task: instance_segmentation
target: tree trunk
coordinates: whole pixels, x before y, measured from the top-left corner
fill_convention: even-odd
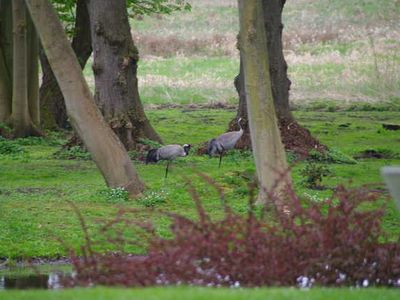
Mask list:
[[[11,0],[0,0],[0,123],[5,123],[9,118],[11,114],[12,92],[12,15]]]
[[[283,28],[282,19],[282,11],[286,0],[262,0],[264,24],[267,38],[267,42],[269,65],[269,69],[271,80],[272,92],[282,138],[284,144],[286,149],[293,151],[302,156],[307,155],[309,150],[314,149],[325,149],[326,147],[320,144],[316,139],[312,137],[309,131],[298,124],[295,120],[290,110],[289,103],[289,92],[291,83],[287,75],[287,64],[284,58],[282,42],[282,32]],[[229,125],[229,130],[237,130],[236,120],[240,117],[247,121],[246,99],[243,84],[244,80],[242,67],[241,66],[239,74],[235,79],[235,86],[239,95],[239,105],[236,118],[232,119]],[[251,144],[249,136],[248,126],[243,122],[245,130],[243,135],[235,147],[242,149],[246,149],[250,148]]]
[[[8,72],[7,71],[5,63],[2,48],[0,45],[0,123],[5,123],[9,118],[11,114],[11,84]]]
[[[259,194],[258,203],[265,203],[268,199],[268,193],[274,192],[278,196],[282,195],[289,180],[289,174],[287,174],[287,180],[282,180],[281,175],[288,172],[285,153],[281,139],[277,121],[271,85],[267,44],[265,30],[263,23],[262,5],[261,0],[239,0],[240,32],[240,46],[243,66],[243,70],[250,130],[253,152],[255,160],[258,180],[259,184]],[[280,207],[282,203],[275,203]]]
[[[125,0],[110,1],[106,0],[88,0],[88,8],[90,19],[94,62],[93,68],[96,90],[95,97],[97,104],[106,120],[128,150],[136,148],[138,139],[150,139],[161,143],[161,139],[150,124],[145,114],[138,92],[137,65],[139,57],[137,49],[133,43],[130,31]]]
[[[282,37],[283,24],[282,23],[282,12],[286,0],[262,0],[263,12],[263,19],[267,40],[267,44],[269,64],[269,70],[271,78],[272,93],[273,93],[275,107],[279,120],[284,119],[289,122],[295,121],[289,107],[289,92],[291,83],[287,75],[287,64],[284,58],[283,52]]]
[[[39,56],[39,42],[37,33],[33,23],[30,17],[28,15],[27,22],[27,28],[28,38],[27,43],[28,55],[27,60],[28,58],[28,99],[29,113],[31,118],[34,125],[38,128],[40,127],[40,117],[39,94],[39,68],[38,64]]]
[[[79,64],[75,56],[72,48],[64,32],[64,30],[51,4],[46,0],[26,0],[31,16],[40,37],[45,52],[51,67],[64,96],[68,115],[72,126],[80,137],[91,154],[96,164],[99,168],[109,186],[114,188],[120,186],[125,187],[131,196],[136,196],[143,191],[144,185],[140,180],[132,164],[128,155],[123,146],[107,124],[103,119],[100,112],[96,106],[87,84],[84,78]]]
[[[59,128],[66,129],[69,125],[63,96],[45,55],[44,51],[40,51],[40,58],[43,76],[42,79],[42,84],[40,88],[40,106],[42,118],[42,126],[47,129],[57,129]],[[86,4],[86,0],[78,0],[76,6],[76,16],[75,21],[74,34],[72,42],[72,46],[81,67],[83,69],[92,52],[89,16]]]
[[[24,0],[13,0],[12,4],[13,20],[13,80],[12,103],[12,109],[11,120],[13,128],[13,135],[16,137],[25,137],[37,133],[35,132],[29,112],[28,99],[28,80],[27,39],[27,26],[26,9]]]

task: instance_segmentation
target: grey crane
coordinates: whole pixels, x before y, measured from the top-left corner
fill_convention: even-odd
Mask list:
[[[171,145],[162,146],[162,147],[155,149],[153,149],[149,150],[146,159],[146,164],[151,163],[156,163],[161,160],[168,160],[166,168],[165,178],[167,178],[169,167],[170,162],[178,157],[183,157],[188,155],[190,150],[191,146],[190,144],[184,144],[183,146],[175,144],[171,144]]]
[[[238,140],[240,139],[243,134],[243,129],[240,123],[241,119],[240,117],[237,122],[240,129],[239,131],[234,131],[225,133],[221,135],[216,138],[211,139],[208,144],[208,147],[207,152],[210,157],[215,156],[213,155],[218,154],[220,158],[219,163],[219,167],[221,166],[222,158],[223,154],[227,151],[233,149]]]

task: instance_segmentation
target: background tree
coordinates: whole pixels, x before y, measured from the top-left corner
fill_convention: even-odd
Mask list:
[[[282,19],[282,13],[286,0],[262,0],[263,17],[266,36],[266,40],[268,52],[269,68],[273,97],[278,118],[282,139],[286,149],[291,150],[301,155],[306,155],[309,150],[317,148],[322,149],[326,148],[315,139],[311,135],[309,131],[298,124],[290,111],[289,100],[289,92],[291,83],[287,75],[287,64],[284,58],[282,42],[282,32],[283,28]],[[247,121],[246,96],[244,90],[243,65],[241,55],[240,71],[234,82],[236,88],[239,96],[239,104],[237,113],[237,117],[232,120],[229,125],[229,130],[237,130],[236,120],[240,117],[244,120]],[[242,138],[237,144],[237,148],[249,148],[251,144],[250,139],[250,135],[247,122],[243,123],[245,131]]]
[[[0,0],[0,123],[5,123],[9,118],[11,114],[12,84],[12,6],[11,8],[12,3],[11,0]]]
[[[72,35],[72,40],[71,45],[82,69],[84,68],[92,52],[89,16],[87,11],[86,0],[71,0],[67,1],[55,0],[53,2],[58,11],[58,14],[62,19],[66,25],[66,32]],[[42,83],[40,89],[40,106],[42,118],[42,127],[53,130],[59,128],[67,129],[69,124],[63,96],[59,87],[56,79],[51,69],[44,51],[40,51],[40,59],[42,70]]]
[[[239,42],[241,51],[242,65],[247,102],[247,107],[252,146],[256,167],[259,186],[259,196],[258,200],[260,203],[267,201],[267,192],[271,192],[274,185],[278,184],[274,191],[278,193],[284,189],[286,182],[281,180],[281,174],[287,173],[287,165],[285,152],[281,140],[275,109],[274,100],[271,87],[270,70],[266,37],[263,21],[262,5],[261,0],[239,0],[240,31],[239,38]]]
[[[95,78],[95,100],[105,118],[127,149],[136,149],[136,143],[141,139],[149,139],[162,143],[161,139],[151,125],[145,114],[138,92],[137,65],[139,58],[138,51],[133,42],[131,35],[126,4],[126,0],[117,0],[113,1],[103,0],[87,0],[90,19],[93,54],[93,70]]]
[[[38,128],[40,124],[39,106],[38,97],[38,40],[35,29],[26,12],[25,4],[23,0],[11,1],[4,0],[0,1],[1,11],[0,65],[1,69],[0,74],[0,122],[6,123],[12,127],[14,137],[24,137],[32,135],[40,135]]]
[[[100,112],[95,103],[88,86],[81,71],[81,68],[76,58],[62,26],[51,4],[46,0],[25,0],[28,8],[39,34],[42,44],[50,65],[64,96],[67,110],[72,126],[84,143],[92,155],[93,159],[103,175],[109,187],[122,187],[126,188],[130,195],[135,196],[139,194],[143,191],[144,187],[137,174],[125,149],[116,136],[102,117]]]
[[[65,30],[72,39],[71,45],[75,53],[82,68],[84,68],[92,52],[89,15],[87,9],[86,0],[51,0],[57,10],[59,16],[63,22]],[[69,126],[63,97],[43,51],[41,50],[40,57],[43,75],[42,82],[40,89],[40,97],[42,121],[42,127],[49,129],[54,129],[61,128],[65,129]],[[190,9],[190,5],[185,0],[177,0],[173,1],[167,0],[128,0],[127,2],[129,15],[133,17],[155,13],[161,13],[168,14],[177,10]]]

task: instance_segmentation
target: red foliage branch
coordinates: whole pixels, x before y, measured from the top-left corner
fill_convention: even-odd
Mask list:
[[[221,197],[225,213],[222,219],[214,220],[207,214],[193,185],[189,182],[190,192],[196,204],[200,220],[192,220],[186,217],[170,213],[158,212],[170,217],[172,222],[171,229],[174,238],[168,239],[157,236],[150,225],[136,224],[148,234],[142,235],[148,245],[148,252],[146,256],[135,256],[121,251],[102,254],[93,252],[86,229],[85,256],[84,260],[71,252],[71,257],[76,275],[70,278],[70,284],[83,285],[101,284],[108,285],[139,286],[181,284],[216,286],[294,286],[299,284],[305,286],[317,285],[330,286],[361,286],[367,284],[377,286],[399,286],[400,274],[400,242],[388,242],[381,226],[384,209],[367,210],[364,204],[374,202],[379,197],[365,188],[349,190],[339,186],[332,197],[323,203],[313,203],[304,208],[295,192],[288,187],[285,200],[292,209],[289,214],[275,209],[273,219],[270,214],[260,216],[251,204],[249,213],[244,215],[236,213],[227,205],[223,198],[223,190],[211,179],[201,175],[208,183],[216,188]],[[118,224],[128,225],[130,219],[123,216],[133,211],[121,210],[115,220],[105,225],[106,230]],[[109,239],[109,243],[118,244],[118,249],[124,249],[120,245],[127,242],[119,234],[117,239]]]

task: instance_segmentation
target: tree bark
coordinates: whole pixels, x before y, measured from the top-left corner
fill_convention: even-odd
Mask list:
[[[136,196],[143,191],[144,185],[140,180],[132,164],[128,155],[123,146],[103,118],[95,103],[88,86],[84,78],[79,64],[75,56],[72,48],[64,32],[64,30],[51,4],[46,0],[26,0],[31,16],[40,37],[45,52],[51,67],[64,96],[68,115],[72,126],[80,137],[91,154],[107,183],[111,187],[125,187],[131,196]]]
[[[5,123],[9,118],[11,114],[12,98],[12,52],[12,17],[11,0],[0,0],[0,123]]]
[[[40,58],[43,76],[39,94],[40,94],[40,107],[42,118],[42,125],[44,128],[54,130],[60,128],[65,129],[69,127],[69,124],[63,96],[46,57],[44,51],[40,51]],[[92,52],[92,51],[89,16],[87,11],[86,0],[78,0],[76,6],[76,14],[74,32],[72,43],[72,47],[82,69],[83,69]]]
[[[326,147],[320,144],[316,139],[312,137],[309,131],[298,124],[291,113],[289,103],[289,92],[291,83],[287,75],[287,64],[284,58],[283,52],[282,37],[283,24],[282,23],[282,12],[286,0],[262,0],[264,25],[267,38],[267,44],[269,64],[269,69],[271,80],[272,92],[282,138],[285,148],[295,152],[301,156],[307,155],[309,150],[314,149],[326,149]],[[229,125],[229,130],[237,130],[236,120],[240,117],[246,121],[247,119],[246,99],[244,91],[244,84],[243,71],[241,66],[239,74],[235,79],[234,83],[239,95],[239,104],[236,118],[232,119]],[[248,149],[251,145],[249,131],[245,121],[242,123],[245,129],[242,137],[238,142],[236,147],[242,149]]]
[[[2,47],[5,66],[8,74],[8,78],[10,78],[10,82],[12,79],[12,70],[13,66],[12,62],[13,48],[13,35],[12,6],[12,0],[0,0],[0,43]]]
[[[138,139],[149,139],[162,143],[161,139],[151,125],[145,114],[138,92],[137,65],[139,58],[138,51],[133,42],[130,31],[125,0],[110,1],[106,0],[88,0],[88,8],[90,19],[94,62],[93,68],[96,90],[95,96],[96,102],[106,120],[128,150],[136,148]]]
[[[24,137],[29,136],[35,133],[29,112],[28,99],[28,66],[27,51],[28,53],[27,44],[27,26],[26,9],[24,0],[13,0],[12,4],[13,20],[13,80],[12,103],[12,109],[11,120],[13,128],[13,133],[14,137]]]
[[[294,119],[289,106],[289,93],[291,82],[288,78],[287,73],[287,64],[284,58],[283,52],[282,37],[283,26],[282,21],[282,13],[286,0],[262,0],[263,19],[267,40],[267,44],[269,64],[269,70],[271,78],[271,83],[275,106],[278,118],[280,119],[284,119],[289,122],[293,121]]]
[[[11,114],[11,84],[4,60],[4,58],[2,48],[0,44],[0,123],[5,123],[9,118]]]
[[[28,76],[28,103],[29,113],[32,121],[34,125],[38,128],[40,127],[40,116],[39,93],[39,68],[38,64],[39,56],[39,42],[37,33],[33,23],[29,15],[27,21],[27,32],[28,36],[27,43],[27,50],[28,68],[27,72]]]
[[[265,29],[263,25],[262,5],[261,0],[239,0],[240,32],[240,46],[243,66],[243,70],[250,130],[253,152],[255,160],[258,180],[259,184],[259,203],[266,203],[268,199],[268,193],[276,193],[278,197],[282,195],[286,186],[290,182],[288,173],[284,181],[280,176],[288,172],[286,158],[284,149],[281,139],[276,116],[273,94],[272,95],[269,61]],[[282,203],[274,203],[279,206]]]

